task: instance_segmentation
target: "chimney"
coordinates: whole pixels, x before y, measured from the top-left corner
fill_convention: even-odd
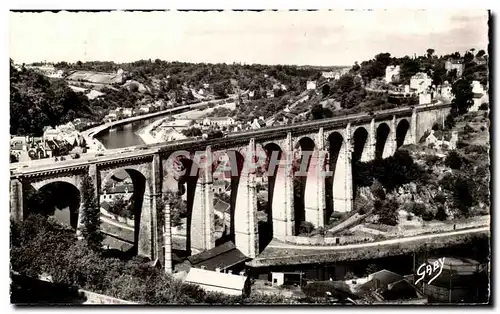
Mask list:
[[[217,272],[221,272],[221,271],[220,267],[216,267],[218,268],[215,268],[216,273]],[[204,267],[203,265],[202,267]]]
[[[206,268],[206,266],[202,266],[199,268],[205,270]]]

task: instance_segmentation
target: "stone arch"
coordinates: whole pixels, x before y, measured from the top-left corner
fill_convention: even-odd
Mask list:
[[[266,152],[267,158],[265,167],[267,171],[266,173],[267,179],[267,191],[268,195],[267,202],[267,220],[266,224],[259,224],[259,247],[264,248],[270,241],[273,237],[273,217],[281,215],[276,212],[282,204],[285,197],[284,190],[286,171],[285,157],[284,152],[280,145],[276,143],[270,142],[263,147]]]
[[[227,221],[224,221],[224,225],[221,236],[215,239],[217,244],[229,241],[234,241],[235,235],[235,217],[237,206],[238,191],[240,183],[241,175],[245,161],[244,150],[235,149],[231,149],[226,151],[218,151],[213,153],[213,178],[214,184],[218,181],[225,181],[225,183],[228,187],[229,193],[225,192],[226,196],[229,194],[229,213],[224,213],[224,220],[229,219],[229,226],[227,226]],[[217,201],[214,194],[214,199],[213,203],[215,207]],[[217,210],[217,206],[213,209]]]
[[[383,122],[378,125],[376,132],[376,140],[375,155],[375,159],[379,159],[386,158],[390,156],[390,148],[387,142],[390,138],[391,129],[387,123]]]
[[[362,161],[364,162],[369,161],[369,134],[365,127],[358,127],[354,132],[352,137],[353,141],[353,145],[352,162],[353,164],[358,161]]]
[[[73,180],[68,180],[68,178],[55,178],[37,182],[31,185],[27,192],[26,198],[27,202],[27,214],[40,214],[46,216],[53,216],[59,222],[67,226],[72,228],[76,231],[78,224],[81,202],[81,194],[79,188],[79,184],[74,184]]]
[[[398,124],[396,130],[396,149],[398,149],[408,141],[408,132],[410,128],[410,124],[407,119],[401,119],[401,120]]]
[[[329,171],[331,172],[330,176],[327,176],[325,184],[326,194],[326,205],[327,203],[325,220],[328,221],[333,211],[338,211],[345,212],[347,209],[347,192],[346,185],[348,167],[347,162],[348,155],[347,146],[343,136],[337,132],[333,132],[327,137],[328,149],[328,159]]]
[[[109,182],[115,181],[122,184],[115,185],[115,187],[107,192],[113,194],[112,200],[114,196],[124,196],[128,192],[131,192],[132,195],[125,198],[129,203],[134,222],[133,241],[133,247],[130,253],[150,257],[151,245],[150,241],[151,235],[151,219],[150,214],[151,212],[150,185],[146,171],[142,165],[131,165],[113,169],[106,173],[103,180],[101,182],[99,200],[106,189],[104,188],[109,185]],[[131,181],[132,191],[128,190]],[[123,187],[127,185],[127,191]],[[113,179],[118,177],[120,180]],[[125,218],[131,219],[131,216]],[[106,217],[103,223],[106,223]],[[98,206],[101,206],[100,201]]]
[[[310,193],[310,188],[314,188],[313,184],[315,172],[314,174],[311,166],[313,159],[313,154],[315,150],[315,145],[314,140],[309,137],[305,136],[297,140],[294,148],[293,159],[294,181],[293,179],[294,209],[295,235],[299,234],[299,229],[302,222],[306,221],[306,210],[307,198],[316,196],[315,193]]]

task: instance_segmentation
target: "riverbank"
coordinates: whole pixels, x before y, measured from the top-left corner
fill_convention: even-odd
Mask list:
[[[145,144],[153,144],[158,143],[161,141],[158,139],[152,134],[152,130],[163,123],[166,119],[167,118],[161,118],[156,121],[137,131],[136,134],[143,140]]]

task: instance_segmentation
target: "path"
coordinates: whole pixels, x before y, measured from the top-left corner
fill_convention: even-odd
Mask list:
[[[278,244],[270,243],[267,247],[280,248],[292,249],[315,250],[319,250],[323,251],[328,250],[338,250],[353,249],[377,246],[386,245],[409,242],[421,240],[426,240],[434,238],[444,237],[472,233],[477,233],[486,231],[490,231],[490,226],[484,226],[484,227],[446,232],[441,233],[437,234],[428,234],[422,235],[403,238],[386,240],[374,242],[344,245],[330,246],[304,245],[298,245],[282,243]]]

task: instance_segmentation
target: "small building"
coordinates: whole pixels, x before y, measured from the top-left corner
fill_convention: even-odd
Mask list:
[[[184,283],[194,284],[199,286],[205,290],[214,292],[218,292],[230,295],[245,296],[250,295],[250,282],[247,276],[243,275],[236,275],[204,269],[192,268],[184,279]]]
[[[310,80],[308,81],[307,81],[306,85],[306,89],[309,90],[315,90],[317,87],[317,82],[315,81]]]
[[[426,104],[430,104],[432,98],[431,96],[432,95],[425,92],[420,94],[419,95],[419,105]]]
[[[425,73],[419,72],[411,77],[410,82],[410,88],[414,90],[418,93],[422,93],[428,89],[432,84],[432,79]]]
[[[266,127],[266,123],[262,116],[257,119],[256,117],[250,125],[252,129],[258,129]]]
[[[398,65],[394,66],[394,65],[390,66],[387,66],[385,72],[385,79],[386,83],[391,83],[395,81],[399,80],[400,70],[400,66]]]
[[[225,273],[241,274],[245,268],[245,262],[250,260],[250,258],[246,257],[241,251],[237,249],[232,241],[228,241],[224,243],[206,251],[188,257],[178,266],[178,270],[188,271],[193,268],[202,268],[207,270],[218,271]]]
[[[447,71],[447,73],[455,69],[457,72],[457,78],[459,78],[462,76],[464,68],[464,65],[462,61],[460,60],[452,60],[450,59],[445,62],[445,68]]]
[[[335,78],[336,74],[336,72],[332,71],[325,71],[321,74],[324,78],[331,79]]]
[[[446,98],[444,99],[450,100],[453,98],[452,89],[452,85],[447,81],[445,81],[440,87],[440,93],[441,97]]]
[[[131,117],[133,113],[133,109],[131,108],[123,108],[122,113],[123,116],[127,117]]]
[[[146,105],[144,105],[140,107],[139,110],[145,113],[149,113],[150,111],[150,106]]]
[[[233,118],[231,117],[206,117],[202,122],[203,125],[208,126],[219,126],[217,127],[229,126],[233,125],[235,122]]]

